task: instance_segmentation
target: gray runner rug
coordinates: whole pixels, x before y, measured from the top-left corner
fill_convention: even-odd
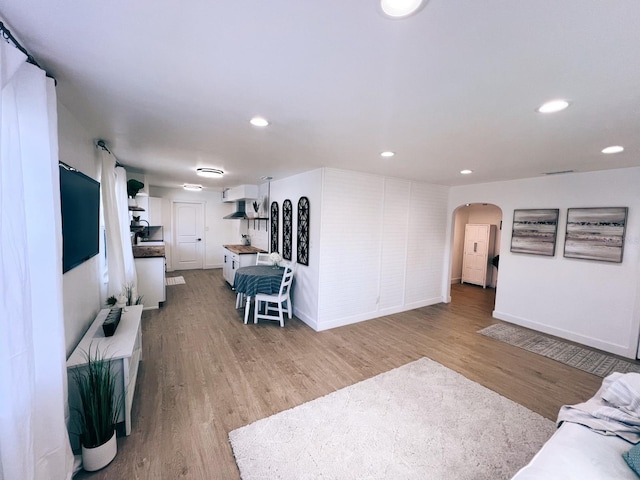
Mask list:
[[[165,280],[165,284],[166,286],[184,284],[186,283],[183,276],[178,276],[174,277],[166,277]]]
[[[230,432],[229,438],[243,480],[364,479],[405,479],[488,480],[509,479],[529,461],[556,429],[553,422],[429,359],[424,358]]]
[[[503,342],[552,359],[603,378],[614,372],[636,372],[640,373],[640,365],[608,354],[591,350],[552,338],[544,334],[529,330],[519,326],[504,324],[495,324],[476,332]]]

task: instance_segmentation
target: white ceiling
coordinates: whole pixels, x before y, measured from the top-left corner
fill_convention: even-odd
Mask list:
[[[9,28],[45,68],[58,79],[58,98],[96,139],[103,138],[120,162],[145,172],[150,185],[178,186],[187,181],[216,189],[247,183],[259,183],[262,175],[278,178],[324,166],[364,171],[446,185],[457,185],[538,176],[545,172],[565,170],[587,171],[640,165],[640,0],[433,0],[415,16],[402,20],[389,20],[380,13],[377,0],[197,0],[186,2],[163,0],[122,0],[102,1],[0,0],[0,14]],[[571,100],[570,109],[545,116],[534,111],[542,102],[559,97]],[[205,179],[195,176],[195,167],[219,167],[227,173],[223,179]],[[262,115],[272,122],[265,130],[247,123],[253,115]],[[610,145],[624,145],[625,152],[606,156],[599,151]],[[388,160],[378,155],[383,149],[397,152]],[[463,168],[473,169],[473,175],[459,175]]]

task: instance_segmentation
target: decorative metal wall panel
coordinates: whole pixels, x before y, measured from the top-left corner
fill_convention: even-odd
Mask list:
[[[292,260],[292,202],[288,199],[283,202],[283,215],[282,230],[283,228],[282,237],[283,242],[282,251],[282,255],[285,260]]]
[[[308,197],[301,197],[298,203],[297,235],[297,264],[308,265],[309,263],[309,211],[310,207]]]
[[[279,240],[278,224],[279,218],[279,210],[277,202],[272,202],[270,207],[271,225],[271,245],[270,252],[278,252],[279,250],[278,240]]]

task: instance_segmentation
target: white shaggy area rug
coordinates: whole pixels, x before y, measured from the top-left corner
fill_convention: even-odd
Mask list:
[[[243,480],[271,479],[445,479],[494,480],[510,478],[529,461],[556,429],[553,422],[429,359],[424,358],[233,431],[228,435]]]

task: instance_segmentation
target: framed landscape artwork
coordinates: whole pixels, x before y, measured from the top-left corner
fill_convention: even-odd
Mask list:
[[[514,215],[511,245],[511,252],[549,256],[553,256],[555,251],[557,228],[559,213],[559,209],[519,209],[514,211]]]
[[[604,208],[568,208],[564,253],[564,257],[620,263],[622,262],[623,250],[628,207],[608,207]]]

